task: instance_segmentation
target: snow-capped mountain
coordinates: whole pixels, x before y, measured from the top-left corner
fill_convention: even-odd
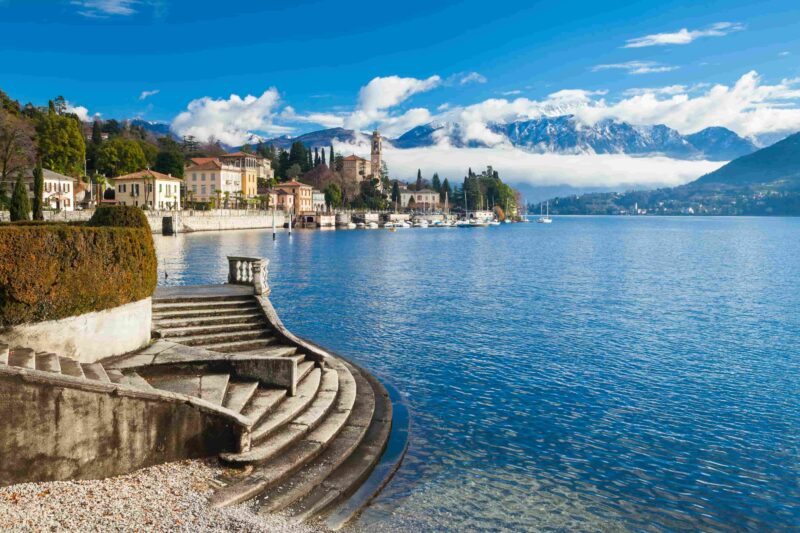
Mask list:
[[[586,125],[571,115],[561,115],[514,122],[506,124],[489,124],[487,129],[510,144],[535,153],[579,154],[624,154],[648,156],[661,155],[681,159],[729,160],[755,151],[757,146],[728,129],[719,127],[711,128],[686,136],[664,125],[639,126],[610,119],[603,120],[593,125]],[[460,124],[437,122],[415,127],[390,143],[397,148],[425,147],[444,142],[457,147],[486,145],[479,140],[466,140]]]

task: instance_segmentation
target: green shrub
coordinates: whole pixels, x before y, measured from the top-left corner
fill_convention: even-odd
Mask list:
[[[132,206],[106,206],[97,208],[89,221],[87,225],[95,227],[106,227],[104,226],[143,228],[150,230],[149,223],[146,216],[140,208]]]
[[[111,308],[143,299],[152,295],[157,281],[155,249],[149,227],[95,227],[57,223],[0,224],[0,328],[25,323],[59,319]]]

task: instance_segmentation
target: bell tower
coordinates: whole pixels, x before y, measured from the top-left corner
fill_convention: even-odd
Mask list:
[[[376,130],[372,133],[371,158],[371,173],[374,178],[380,179],[381,173],[381,162],[382,142],[380,133]]]

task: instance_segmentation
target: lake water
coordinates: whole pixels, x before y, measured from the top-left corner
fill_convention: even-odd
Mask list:
[[[273,303],[290,329],[351,358],[393,384],[405,395],[412,411],[412,436],[407,459],[392,482],[359,522],[361,529],[386,531],[689,530],[786,531],[800,527],[800,219],[560,217],[551,225],[519,224],[490,228],[326,231],[281,232],[274,244],[269,230],[156,237],[162,284],[224,283],[227,254],[269,257]]]

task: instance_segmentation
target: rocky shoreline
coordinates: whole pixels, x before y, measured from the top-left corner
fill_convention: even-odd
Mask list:
[[[303,524],[291,524],[281,515],[260,516],[253,511],[252,505],[243,505],[221,509],[212,509],[207,504],[207,497],[212,494],[213,480],[223,471],[217,460],[197,460],[170,463],[143,469],[131,474],[99,480],[49,482],[20,484],[0,488],[0,530],[26,532],[40,531],[91,532],[111,531],[130,532],[172,532],[176,531],[197,532],[261,532],[314,533],[322,530]]]

